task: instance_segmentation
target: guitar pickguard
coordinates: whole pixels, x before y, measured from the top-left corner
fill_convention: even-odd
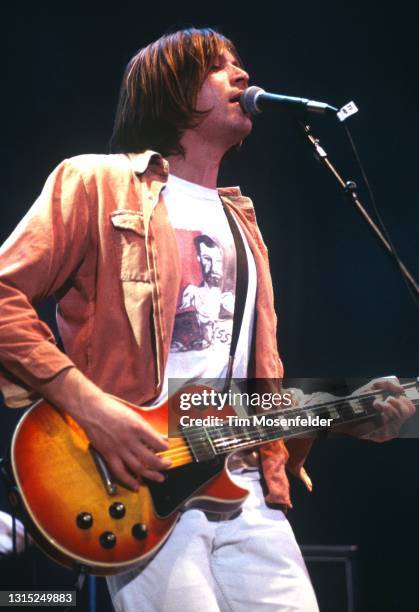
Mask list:
[[[147,481],[154,507],[155,512],[159,518],[165,518],[175,511],[182,508],[190,497],[204,485],[210,481],[223,470],[225,462],[225,457],[217,457],[209,461],[191,463],[165,472],[166,479],[164,483],[159,483],[152,481]]]

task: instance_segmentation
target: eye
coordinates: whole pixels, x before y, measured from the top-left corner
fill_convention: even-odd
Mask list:
[[[213,64],[210,69],[211,72],[215,72],[220,70],[221,69],[221,65],[217,64]]]

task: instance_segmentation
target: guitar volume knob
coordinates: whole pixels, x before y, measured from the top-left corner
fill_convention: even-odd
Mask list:
[[[132,528],[132,534],[134,538],[138,540],[142,540],[146,538],[148,534],[148,530],[146,525],[142,523],[136,523]]]
[[[110,549],[114,547],[116,545],[116,541],[117,539],[114,533],[109,531],[105,531],[100,535],[99,540],[100,543],[102,547],[106,549]]]
[[[81,529],[89,529],[93,524],[93,517],[91,513],[87,512],[82,512],[78,514],[76,518],[76,522],[77,526]]]
[[[114,502],[109,508],[109,513],[112,518],[116,519],[120,519],[124,517],[125,516],[126,510],[124,504],[120,502]]]

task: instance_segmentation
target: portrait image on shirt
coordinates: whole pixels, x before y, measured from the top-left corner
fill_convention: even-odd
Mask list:
[[[234,245],[221,245],[214,236],[196,231],[176,229],[176,236],[182,262],[182,279],[170,352],[202,351],[218,344],[228,345],[231,340],[232,323],[234,310],[235,268]]]

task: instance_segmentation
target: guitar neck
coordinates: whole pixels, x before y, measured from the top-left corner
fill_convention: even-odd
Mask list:
[[[346,423],[365,420],[377,415],[377,410],[373,408],[373,401],[378,400],[384,400],[389,396],[387,391],[375,391],[345,397],[312,405],[272,411],[267,411],[247,417],[229,416],[223,418],[223,424],[204,427],[188,427],[183,429],[183,434],[187,441],[196,461],[201,461],[242,449],[252,448],[270,441],[286,438],[301,436]],[[413,382],[403,385],[405,394],[414,404],[419,405],[419,395],[417,383]]]

